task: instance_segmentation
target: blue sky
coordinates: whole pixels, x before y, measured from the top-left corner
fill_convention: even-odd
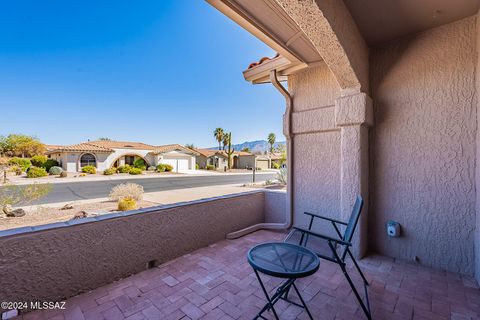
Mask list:
[[[252,85],[244,80],[241,72],[252,62],[263,56],[274,56],[273,51],[203,0],[82,1],[24,0],[0,1],[0,134],[21,133],[35,135],[47,144],[71,144],[100,137],[107,137],[117,140],[141,141],[153,144],[192,143],[198,146],[216,146],[211,132],[217,127],[222,127],[232,132],[234,143],[267,138],[268,132],[274,132],[279,140],[283,140],[281,125],[284,102],[279,93],[270,85]]]

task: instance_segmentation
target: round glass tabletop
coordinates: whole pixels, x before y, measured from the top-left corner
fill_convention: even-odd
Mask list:
[[[299,278],[308,276],[316,272],[319,267],[320,261],[317,255],[307,248],[293,244],[281,242],[272,242],[270,243],[265,243],[252,247],[247,254],[248,261],[254,269],[271,276],[286,278]]]

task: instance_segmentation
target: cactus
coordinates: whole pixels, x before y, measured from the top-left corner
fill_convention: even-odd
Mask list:
[[[235,150],[232,146],[231,132],[227,133],[229,134],[225,134],[224,141],[225,145],[224,146],[224,151],[227,155],[228,162],[227,163],[228,169],[231,169],[232,161],[232,156],[235,151]]]

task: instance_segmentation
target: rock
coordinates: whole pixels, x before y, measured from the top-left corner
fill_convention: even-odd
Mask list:
[[[66,204],[61,208],[59,209],[61,210],[69,210],[74,208],[72,204]]]
[[[2,209],[3,213],[6,215],[7,215],[13,210],[11,206],[12,205],[10,205],[6,204],[8,205],[4,205]]]
[[[88,215],[89,214],[85,211],[80,211],[78,212],[74,215],[72,219],[74,220],[77,219],[86,218]]]
[[[7,217],[21,217],[25,216],[26,213],[24,209],[18,208],[20,209],[17,209],[13,210],[6,214]]]
[[[68,175],[66,171],[62,171],[59,176],[62,178],[64,178],[68,176]]]

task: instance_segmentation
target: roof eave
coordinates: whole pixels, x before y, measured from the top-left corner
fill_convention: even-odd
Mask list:
[[[292,74],[309,66],[308,65],[300,62],[294,63],[291,62],[283,56],[279,56],[279,57],[266,61],[256,66],[243,71],[244,79],[254,84],[266,83],[270,82],[270,70],[276,70],[278,74],[278,79],[281,81],[287,81],[287,76]]]

